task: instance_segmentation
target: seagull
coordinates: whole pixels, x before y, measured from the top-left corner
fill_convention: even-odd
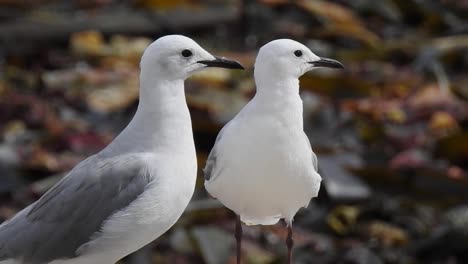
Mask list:
[[[286,241],[288,252],[288,263],[292,263],[292,227],[293,217],[301,207],[307,207],[310,200],[318,195],[321,181],[321,177],[318,172],[318,163],[317,158],[303,129],[303,103],[299,94],[299,77],[309,71],[320,67],[343,68],[342,64],[335,60],[318,57],[305,46],[291,39],[280,39],[269,42],[260,49],[255,63],[254,72],[256,87],[256,93],[252,100],[229,122],[222,128],[210,153],[204,169],[205,177],[205,187],[209,194],[236,213],[237,263],[240,263],[242,231],[241,221],[248,225],[272,225],[277,223],[280,219],[284,219],[288,227],[288,235]]]
[[[0,226],[0,263],[31,264],[106,264],[115,263],[120,259],[144,246],[159,237],[171,227],[182,214],[194,192],[197,168],[196,155],[191,124],[191,120],[184,93],[184,80],[194,73],[209,67],[220,67],[236,69],[244,69],[238,62],[214,56],[207,52],[191,39],[180,35],[170,35],[159,38],[145,50],[140,63],[140,94],[138,108],[134,117],[125,129],[103,150],[81,162],[37,201]]]

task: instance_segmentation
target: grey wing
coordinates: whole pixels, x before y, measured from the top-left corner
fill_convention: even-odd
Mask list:
[[[76,250],[82,245],[88,242],[93,234],[99,231],[103,222],[114,213],[126,207],[143,192],[151,178],[142,159],[135,155],[125,155],[108,158],[100,158],[98,154],[80,163],[63,179],[36,202],[25,209],[0,227],[0,261],[5,259],[23,257],[26,262],[31,264],[48,262],[55,259],[76,257]]]
[[[312,154],[312,163],[314,168],[317,173],[318,171],[318,159],[312,148],[309,140],[307,135],[304,132],[304,137],[305,137],[307,142],[308,142],[310,150]]]
[[[215,143],[207,159],[206,164],[203,170],[204,174],[205,181],[208,181],[213,178],[213,173],[215,168],[217,164],[217,159],[218,155],[217,150],[217,145],[221,139],[224,129],[229,125],[227,124],[226,126],[222,128],[217,137],[215,141]]]
[[[318,172],[318,160],[316,155],[311,148],[312,154],[312,161],[315,171]]]

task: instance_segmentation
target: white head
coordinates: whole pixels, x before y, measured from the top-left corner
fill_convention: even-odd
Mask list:
[[[272,79],[276,80],[281,79],[296,79],[305,73],[311,70],[322,67],[333,68],[343,68],[343,65],[339,62],[335,60],[320,57],[314,54],[309,48],[298,42],[288,39],[279,39],[270,42],[263,46],[259,51],[255,64],[255,79]]]
[[[242,65],[235,61],[217,57],[212,55],[198,45],[196,42],[189,38],[181,35],[169,35],[160,38],[153,42],[145,51],[141,59],[140,66],[142,75],[157,76],[166,80],[184,80],[192,74],[207,67],[219,67],[237,69],[243,69]]]

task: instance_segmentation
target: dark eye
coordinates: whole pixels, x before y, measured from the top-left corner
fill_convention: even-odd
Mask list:
[[[186,49],[184,50],[183,50],[181,54],[182,54],[183,57],[188,57],[192,56],[192,52],[190,50]]]
[[[301,57],[303,53],[302,52],[301,50],[296,50],[294,53],[295,56],[297,57]]]

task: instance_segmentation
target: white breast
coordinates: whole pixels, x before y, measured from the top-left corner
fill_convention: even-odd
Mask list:
[[[275,224],[281,217],[291,221],[297,211],[308,204],[311,198],[317,195],[321,178],[313,167],[312,156],[308,141],[301,127],[289,126],[275,116],[269,115],[254,115],[250,113],[249,117],[227,127],[218,143],[216,166],[213,175],[213,180],[208,181],[205,185],[210,194],[218,199],[226,206],[240,215],[242,220],[248,224]]]

